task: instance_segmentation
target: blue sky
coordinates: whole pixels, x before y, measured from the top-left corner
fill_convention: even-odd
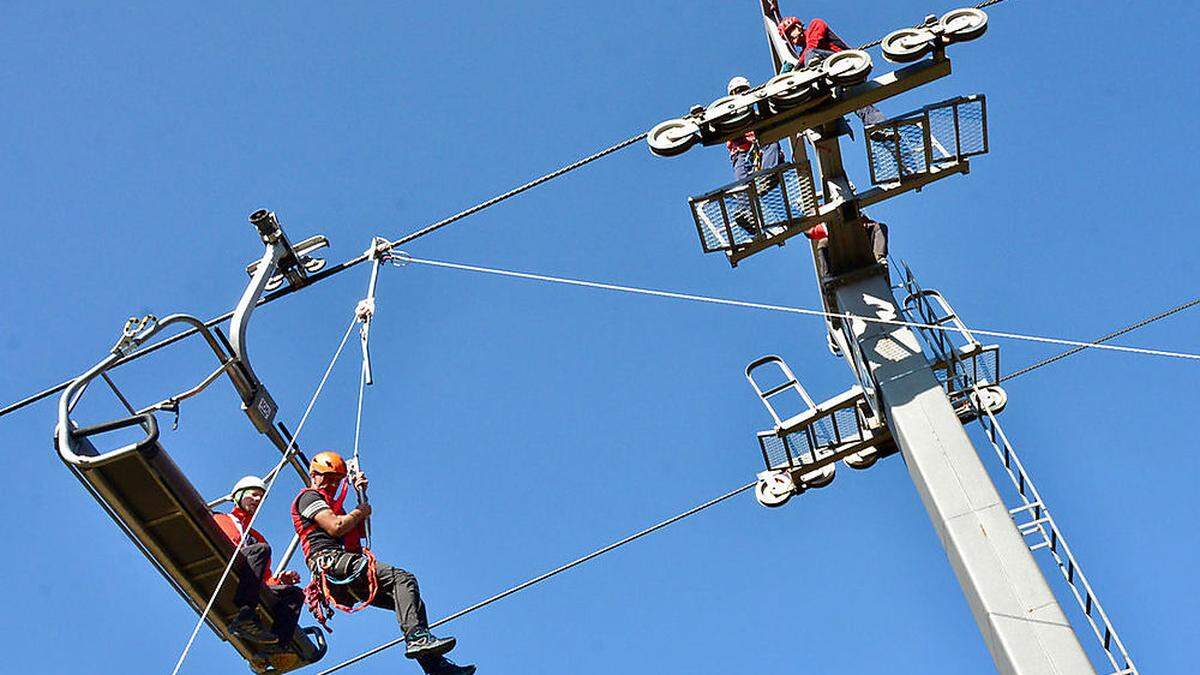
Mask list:
[[[357,255],[375,234],[395,237],[717,97],[734,73],[761,82],[771,69],[754,2],[480,3],[5,3],[0,35],[0,215],[8,251],[0,271],[6,320],[0,324],[0,401],[6,403],[78,373],[105,354],[129,314],[186,312],[209,318],[232,306],[260,249],[245,214],[264,205],[276,211],[294,238],[326,233],[334,261]],[[760,468],[753,434],[770,423],[741,375],[746,362],[768,352],[785,356],[818,400],[850,386],[848,369],[825,351],[819,319],[616,295],[412,266],[383,273],[374,337],[377,383],[367,402],[363,457],[372,479],[378,554],[419,575],[433,616],[442,616],[745,482]],[[892,225],[893,251],[948,297],[971,326],[1087,339],[1194,297],[1195,121],[1196,7],[1191,3],[1058,3],[1012,0],[993,9],[989,35],[954,52],[954,76],[885,106],[892,113],[960,93],[988,94],[992,150],[970,172],[880,207],[874,215]],[[769,512],[746,496],[453,624],[461,657],[490,673],[990,672],[990,660],[900,459],[893,458]],[[1091,352],[1012,382],[1005,423],[1138,664],[1148,673],[1187,672],[1200,606],[1187,585],[1200,561],[1196,532],[1195,363]],[[729,180],[723,149],[695,150],[673,161],[654,157],[641,144],[408,247],[419,256],[805,307],[819,304],[804,246],[769,250],[731,271],[721,257],[701,255],[685,200]],[[48,400],[0,420],[14,526],[0,570],[12,587],[0,625],[19,645],[5,656],[12,672],[165,672],[173,665],[196,619],[61,466],[50,445],[54,408]],[[251,327],[254,365],[294,425],[368,281],[364,267],[261,310]],[[237,477],[269,468],[278,456],[247,424],[230,389],[220,386],[185,407],[180,427],[163,442],[206,495],[221,495]],[[853,44],[957,6],[902,2],[784,4],[784,11],[824,17]],[[115,377],[136,402],[149,403],[200,379],[211,367],[196,343],[120,369]],[[358,367],[352,354],[342,362],[301,440],[306,449],[349,447]],[[378,610],[336,620],[329,664],[395,636],[392,617]],[[1192,312],[1134,334],[1125,343],[1196,352],[1200,315]],[[237,654],[204,630],[184,672],[242,672]],[[261,528],[281,550],[290,532],[285,513],[294,477],[269,498]],[[1046,346],[1005,342],[1003,360],[1009,371],[1054,352]],[[417,672],[394,652],[358,665],[358,672]],[[80,410],[97,422],[119,412],[99,390]],[[861,144],[845,150],[859,184],[867,183]]]

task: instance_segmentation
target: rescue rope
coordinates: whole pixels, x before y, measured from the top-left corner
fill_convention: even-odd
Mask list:
[[[253,527],[255,520],[264,511],[262,507],[270,493],[282,468],[295,452],[295,444],[310,415],[357,322],[357,316],[350,324],[340,342],[302,416],[296,430],[285,449],[282,457],[266,485],[259,507],[251,517],[220,578],[191,633],[181,654],[172,671],[172,675],[178,674],[201,628],[204,624],[238,557],[246,542],[246,535]]]
[[[377,561],[370,549],[364,548],[362,552],[365,563],[344,579],[338,580],[331,580],[326,570],[320,567],[314,575],[311,582],[305,589],[305,600],[310,613],[327,632],[332,633],[333,629],[328,626],[334,615],[333,608],[348,613],[357,613],[373,603],[378,591]],[[329,589],[330,584],[337,586],[348,586],[357,580],[364,571],[367,573],[368,596],[356,604],[344,605],[337,600]],[[352,598],[354,592],[347,589]]]
[[[719,504],[754,487],[758,481],[754,481],[726,493],[586,555],[522,583],[430,624],[429,628],[435,628],[477,611],[514,594],[538,584],[598,557],[638,540],[655,532]],[[327,675],[343,669],[383,651],[403,643],[404,638],[397,638],[318,673],[318,675]]]
[[[819,310],[712,297],[686,293],[641,288],[601,282],[567,278],[434,260],[417,258],[401,253],[396,256],[400,264],[411,263],[551,283],[698,302],[837,319],[860,320],[864,322],[950,332],[957,331],[954,327],[901,320],[837,313]],[[1199,361],[1200,354],[1127,346],[1103,344],[1103,340],[1091,342],[970,327],[972,333],[999,338],[1069,346],[1079,349],[1095,349]],[[1198,299],[1156,318],[1161,318],[1200,303]]]

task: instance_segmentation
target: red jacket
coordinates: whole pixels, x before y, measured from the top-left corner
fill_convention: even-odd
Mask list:
[[[741,152],[748,152],[752,148],[756,141],[756,135],[754,131],[750,131],[741,137],[728,141],[726,145],[731,155]]]
[[[252,516],[239,507],[235,507],[230,514],[220,513],[214,514],[214,520],[225,535],[236,547],[239,543],[246,528],[249,524]],[[268,554],[267,563],[263,572],[263,582],[269,585],[282,585],[282,583],[271,574],[270,558]],[[258,531],[251,528],[246,538],[246,545],[261,542],[266,543],[266,539]]]
[[[819,18],[814,18],[807,25],[805,29],[805,43],[799,56],[800,64],[804,63],[809,50],[816,49],[837,52],[849,49],[848,45],[832,31],[824,20]]]

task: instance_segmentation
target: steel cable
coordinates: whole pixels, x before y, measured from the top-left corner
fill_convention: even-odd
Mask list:
[[[1187,302],[1116,331],[1095,340],[1087,345],[1075,347],[1016,371],[1001,378],[1000,383],[1006,382],[1043,367],[1069,357],[1086,349],[1100,345],[1106,342],[1166,318],[1200,304],[1200,298],[1196,298]]]
[[[476,611],[594,559],[725,501],[754,487],[757,481],[742,486],[647,528],[552,570],[508,589],[491,597],[430,624],[430,628],[435,628]],[[318,675],[328,675],[404,642],[403,638],[397,638],[318,673]]]
[[[950,332],[957,330],[949,326],[895,319],[845,314],[813,309],[770,304],[627,286],[603,282],[575,279],[433,260],[416,258],[402,253],[397,256],[399,264],[410,263],[550,283],[697,302],[836,319],[860,320],[864,322]],[[1071,346],[1077,351],[1090,348],[1112,351],[1200,361],[1200,354],[1099,343],[978,328],[972,327],[971,332],[998,338]],[[1187,307],[1183,306],[1164,314],[1168,316]],[[1200,299],[1188,305],[1200,303]]]
[[[643,132],[508,191],[389,243],[389,249],[408,243],[476,213],[623,149],[645,138],[647,133]],[[333,276],[370,259],[370,253],[365,253],[310,276],[303,285],[285,287],[267,295],[258,301],[256,307],[264,305]],[[197,333],[196,329],[192,328],[140,349],[117,361],[113,368],[130,362]],[[61,383],[25,398],[0,409],[0,418],[64,390],[73,381],[69,379]],[[212,328],[230,319],[233,315],[232,311],[205,322],[205,327]]]

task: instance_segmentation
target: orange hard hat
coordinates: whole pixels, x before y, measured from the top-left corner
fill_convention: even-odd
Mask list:
[[[347,467],[345,461],[338,453],[330,451],[324,451],[315,455],[310,462],[309,467],[310,473],[330,473],[345,476],[347,473]]]

